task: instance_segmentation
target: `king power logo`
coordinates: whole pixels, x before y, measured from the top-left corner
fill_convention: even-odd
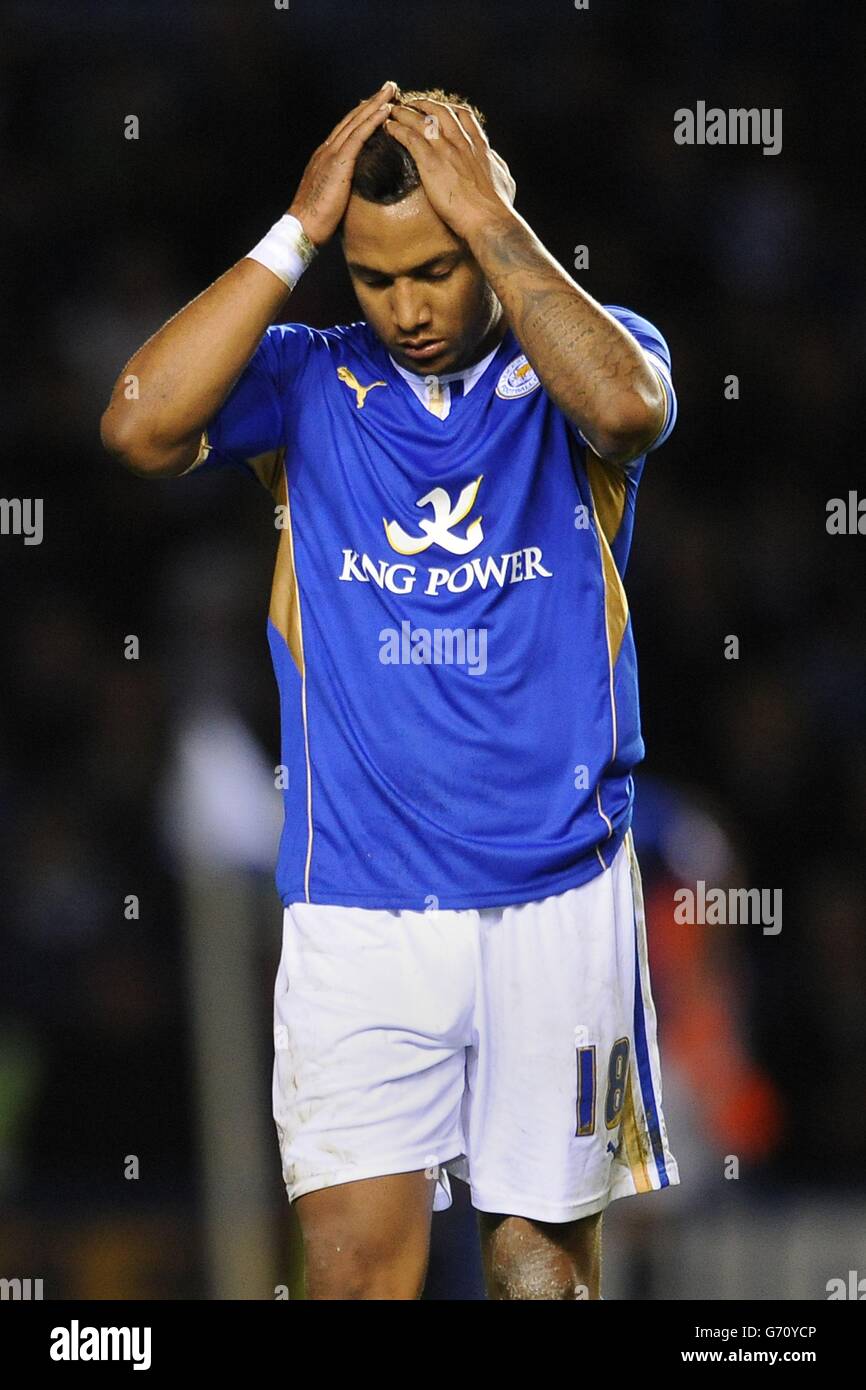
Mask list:
[[[419,570],[417,565],[373,558],[349,548],[344,548],[340,581],[371,583],[396,594],[413,593],[420,575],[424,593],[435,596],[443,592],[461,593],[475,586],[501,588],[514,583],[553,576],[543,564],[541,547],[529,546],[497,556],[476,557],[455,568],[434,567]],[[483,474],[462,488],[453,505],[447,490],[437,485],[414,503],[419,509],[432,508],[432,517],[422,517],[418,523],[420,534],[411,534],[396,521],[383,518],[385,534],[391,549],[404,556],[416,556],[434,546],[456,556],[466,555],[480,546],[484,538],[481,515],[471,519],[462,535],[454,532],[474,509]]]
[[[480,517],[470,523],[464,537],[451,534],[453,528],[466,518],[474,505],[483,474],[462,489],[454,507],[444,487],[436,487],[416,502],[417,507],[433,506],[434,520],[422,519],[419,524],[423,537],[410,536],[396,521],[383,519],[386,537],[394,550],[403,555],[419,554],[435,543],[452,554],[463,555],[476,548],[484,538]]]

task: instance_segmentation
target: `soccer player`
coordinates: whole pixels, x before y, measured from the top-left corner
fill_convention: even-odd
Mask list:
[[[122,371],[101,425],[104,445],[134,471],[151,477],[238,466],[272,491],[279,539],[267,630],[281,699],[285,818],[276,879],[285,914],[275,997],[273,1103],[284,1181],[303,1233],[308,1298],[418,1298],[424,1286],[432,1211],[451,1205],[450,1176],[470,1183],[489,1295],[501,1299],[600,1298],[600,1219],[610,1200],[679,1182],[666,1131],[639,875],[630,832],[634,766],[643,757],[634,644],[623,580],[645,455],[667,440],[677,415],[668,348],[659,331],[633,311],[599,304],[567,275],[514,207],[515,183],[473,106],[441,90],[402,93],[391,81],[345,116],[311,158],[290,208],[259,244],[157,332]],[[322,330],[285,320],[286,299],[321,247],[338,231],[363,320]]]

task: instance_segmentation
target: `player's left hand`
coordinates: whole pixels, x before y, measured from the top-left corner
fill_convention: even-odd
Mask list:
[[[415,160],[425,192],[434,210],[458,236],[466,238],[480,219],[505,212],[513,203],[517,187],[505,161],[491,147],[483,128],[469,108],[420,98],[409,105],[395,104],[383,128],[405,147]]]

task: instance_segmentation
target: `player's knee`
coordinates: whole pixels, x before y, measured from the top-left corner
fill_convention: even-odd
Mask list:
[[[332,1242],[318,1244],[314,1241],[305,1243],[305,1279],[307,1300],[411,1300],[420,1298],[426,1276],[426,1260],[422,1253],[396,1249],[375,1239],[336,1245]]]
[[[432,1189],[423,1172],[410,1172],[334,1185],[301,1196],[296,1207],[303,1244],[307,1299],[417,1299],[422,1293],[428,1263]]]
[[[302,1227],[307,1299],[414,1299],[420,1297],[426,1273],[428,1246],[421,1229],[403,1229],[398,1222],[371,1223],[360,1221],[325,1219],[310,1222],[309,1217]]]
[[[588,1300],[599,1295],[593,1293],[593,1281],[590,1276],[575,1268],[564,1259],[543,1255],[536,1258],[524,1259],[518,1262],[509,1259],[494,1261],[491,1273],[491,1295],[496,1299],[512,1301],[532,1301],[537,1300],[560,1301]]]
[[[508,1300],[547,1300],[568,1301],[598,1299],[600,1295],[600,1248],[598,1224],[590,1221],[564,1229],[531,1222],[520,1218],[506,1218],[490,1234],[487,1250],[486,1269],[489,1293],[493,1298]]]

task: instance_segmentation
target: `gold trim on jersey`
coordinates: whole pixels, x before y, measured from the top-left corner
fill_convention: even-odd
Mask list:
[[[304,653],[303,630],[299,590],[296,571],[291,510],[284,466],[285,448],[276,452],[272,476],[272,493],[277,504],[286,508],[287,525],[281,530],[273,579],[269,612],[270,621],[285,641],[301,677],[301,705],[306,774],[306,801],[308,832],[304,877],[305,899],[310,902],[310,877],[313,842],[312,795],[312,776],[308,727],[306,666]],[[257,476],[270,472],[271,464],[262,464]],[[248,460],[256,464],[269,456],[262,455],[259,460]]]
[[[586,469],[600,551],[605,611],[605,628],[609,667],[609,689],[612,724],[611,762],[615,758],[618,744],[618,732],[614,672],[628,619],[628,606],[624,588],[609,546],[621,524],[625,509],[626,489],[625,477],[586,446]],[[597,804],[600,815],[608,827],[608,840],[613,834],[612,823],[602,808],[599,789],[597,787]],[[608,868],[597,846],[596,853],[603,868]]]
[[[251,469],[262,486],[279,502],[281,498],[277,495],[281,484],[285,484],[284,470],[285,446],[277,449],[268,451],[256,456],[247,457],[245,461]]]
[[[628,604],[624,588],[609,545],[619,529],[625,509],[625,478],[615,479],[612,468],[587,448],[586,467],[600,544],[605,598],[605,613],[611,668],[611,697],[613,702],[613,668],[618,658],[628,618]],[[614,754],[616,750],[616,738],[614,737]]]
[[[295,571],[290,516],[285,471],[281,468],[271,490],[276,503],[285,508],[289,525],[280,530],[270,598],[269,619],[285,641],[300,675],[304,677],[304,665],[299,598]],[[282,465],[285,449],[277,451]]]
[[[587,445],[586,454],[586,467],[597,515],[607,540],[612,545],[624,516],[626,497],[626,476],[617,466],[603,459]]]
[[[197,468],[204,462],[211,451],[212,447],[209,442],[206,430],[201,433],[198,452],[196,457],[189,467],[178,476],[185,476],[193,471]]]

